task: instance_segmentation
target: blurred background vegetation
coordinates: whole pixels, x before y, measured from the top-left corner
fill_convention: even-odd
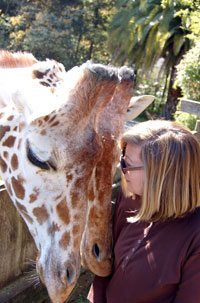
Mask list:
[[[39,59],[52,58],[63,63],[67,69],[91,59],[95,62],[108,64],[133,66],[137,73],[137,81],[134,94],[152,94],[156,97],[154,102],[139,119],[152,119],[156,118],[175,119],[184,123],[192,129],[197,117],[177,111],[179,101],[181,97],[200,101],[200,0],[145,0],[32,0],[0,0],[0,48],[15,51],[27,51],[32,53]]]

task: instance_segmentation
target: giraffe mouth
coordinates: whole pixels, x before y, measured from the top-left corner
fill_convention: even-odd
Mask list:
[[[56,249],[51,247],[48,252],[45,252],[45,256],[42,255],[42,251],[37,261],[36,268],[42,282],[46,287],[50,298],[53,303],[63,303],[69,296],[71,292],[75,286],[79,276],[81,268],[80,263],[80,256],[75,254],[69,253],[66,262],[61,261],[59,256],[59,252],[56,253]]]

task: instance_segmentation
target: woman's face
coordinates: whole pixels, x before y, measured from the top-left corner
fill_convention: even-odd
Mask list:
[[[132,193],[137,195],[142,196],[144,188],[144,169],[138,169],[140,170],[135,169],[137,170],[131,170],[126,172],[124,176],[127,184],[127,190]],[[124,159],[128,168],[128,166],[133,166],[138,167],[143,166],[143,164],[141,158],[141,147],[136,145],[127,144]]]

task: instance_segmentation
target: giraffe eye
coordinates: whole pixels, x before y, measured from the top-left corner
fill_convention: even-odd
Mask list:
[[[28,140],[26,146],[27,157],[29,160],[33,165],[45,170],[49,170],[50,168],[50,166],[48,162],[46,161],[42,161],[39,159],[38,158],[35,154],[30,147],[30,144]]]

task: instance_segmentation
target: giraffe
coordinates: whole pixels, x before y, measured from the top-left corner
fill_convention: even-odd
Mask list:
[[[66,72],[63,65],[53,60],[40,62],[30,54],[1,52],[0,58],[0,170],[7,190],[16,208],[26,223],[38,249],[37,270],[41,280],[46,286],[50,297],[53,303],[63,303],[69,296],[77,281],[80,271],[81,262],[92,271],[101,276],[109,275],[111,271],[111,246],[112,242],[111,229],[111,199],[112,180],[119,153],[117,145],[117,140],[123,128],[123,118],[132,95],[132,90],[134,71],[126,67],[118,68],[87,62]]]
[[[113,69],[109,70],[102,66],[85,65],[81,68],[76,68],[67,75],[60,66],[56,69],[55,62],[49,62],[35,63],[29,67],[17,68],[13,70],[7,69],[1,70],[1,86],[4,90],[1,94],[1,162],[2,175],[11,198],[24,219],[36,243],[39,253],[37,268],[41,278],[47,287],[50,296],[53,302],[63,302],[71,291],[77,279],[80,268],[80,258],[79,249],[86,218],[88,196],[92,197],[92,185],[88,191],[95,165],[101,159],[104,137],[98,135],[98,120],[102,120],[99,114],[111,99],[118,81],[117,70]],[[101,260],[97,258],[95,270],[98,274],[98,268],[102,263],[100,275],[106,275],[110,272],[109,235],[106,239],[105,248],[101,245],[101,251],[104,255]],[[57,83],[57,88],[49,81],[55,78],[55,71],[57,77],[53,84]],[[92,245],[98,246],[98,242]]]

